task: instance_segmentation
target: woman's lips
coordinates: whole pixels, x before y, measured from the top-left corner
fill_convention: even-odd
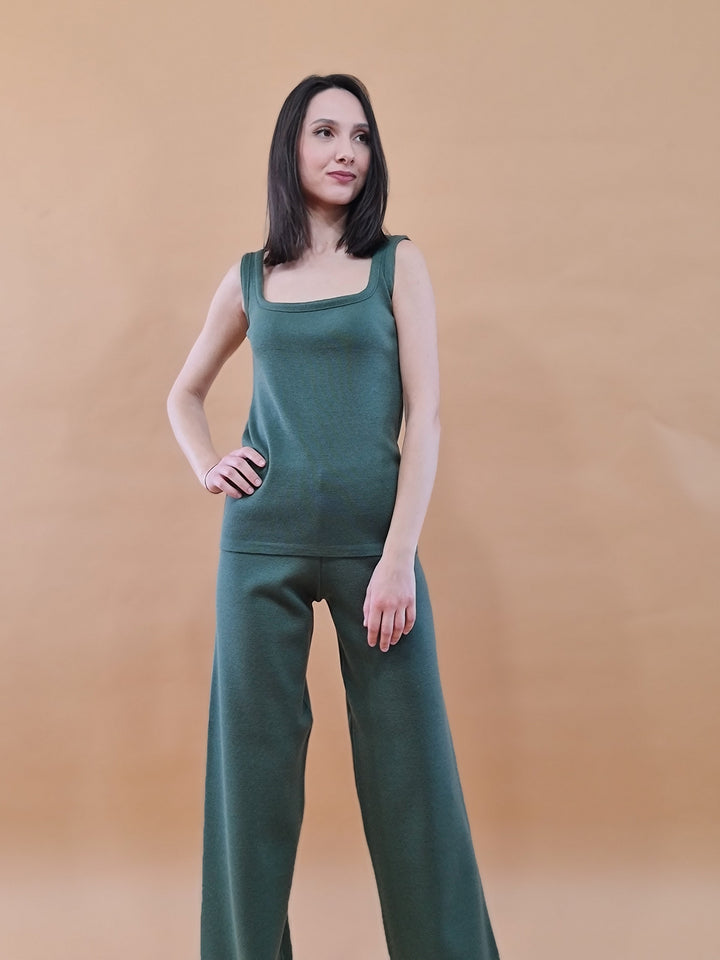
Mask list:
[[[355,179],[355,175],[351,174],[333,173],[329,173],[328,175],[341,182],[348,182]]]

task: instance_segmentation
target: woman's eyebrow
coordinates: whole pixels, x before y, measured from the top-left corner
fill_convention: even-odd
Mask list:
[[[314,123],[318,123],[320,122],[332,124],[338,126],[337,121],[327,118],[319,118],[311,122]],[[353,125],[353,128],[363,128],[369,131],[369,124],[362,122]]]

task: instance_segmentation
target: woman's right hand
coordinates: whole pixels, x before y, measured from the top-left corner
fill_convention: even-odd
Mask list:
[[[250,447],[244,446],[227,454],[205,474],[203,479],[204,485],[208,491],[214,494],[224,493],[236,499],[252,494],[255,489],[261,485],[262,481],[252,466],[264,467],[266,462],[264,457],[257,451]]]

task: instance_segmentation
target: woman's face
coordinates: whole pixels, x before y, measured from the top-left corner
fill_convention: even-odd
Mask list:
[[[317,208],[347,205],[358,195],[364,186],[370,164],[369,127],[360,101],[351,93],[341,88],[331,88],[316,94],[309,103],[300,131],[298,145],[298,162],[301,186],[308,208]],[[353,176],[335,177],[333,173],[344,173]]]

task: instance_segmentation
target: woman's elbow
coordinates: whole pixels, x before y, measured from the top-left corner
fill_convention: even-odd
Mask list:
[[[166,407],[169,415],[172,415],[173,410],[175,409],[178,403],[182,390],[178,379],[176,379],[169,391],[166,401]]]
[[[187,383],[179,376],[173,384],[167,396],[166,403],[167,412],[172,420],[173,413],[186,406],[189,402],[202,403],[202,400],[197,392],[189,387]]]

